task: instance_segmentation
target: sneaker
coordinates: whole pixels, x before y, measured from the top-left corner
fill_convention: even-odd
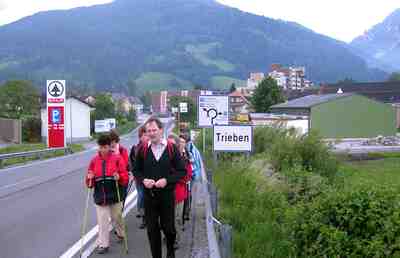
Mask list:
[[[108,252],[109,247],[99,247],[101,246],[97,247],[97,249],[96,253],[99,254],[104,254]]]

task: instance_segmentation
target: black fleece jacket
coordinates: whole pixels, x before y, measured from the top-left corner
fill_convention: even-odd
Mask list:
[[[146,157],[144,157],[144,147],[142,146],[138,152],[134,166],[134,174],[137,180],[141,182],[145,179],[152,179],[156,181],[164,177],[167,181],[167,186],[163,189],[168,190],[175,189],[175,184],[182,178],[184,177],[186,173],[185,166],[184,162],[176,146],[174,144],[171,152],[172,157],[169,157],[168,146],[166,147],[159,160],[159,161],[156,160],[150,146],[149,146],[147,150]]]

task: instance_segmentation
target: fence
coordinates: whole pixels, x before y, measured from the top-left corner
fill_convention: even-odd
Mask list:
[[[0,118],[0,140],[3,140],[9,142],[20,144],[22,141],[22,124],[21,120],[13,119]]]
[[[210,226],[210,230],[213,231],[208,233],[215,236],[209,237],[210,257],[213,258],[233,258],[232,231],[232,227],[219,221],[216,217],[218,213],[218,191],[213,182],[212,170],[207,170],[207,188],[209,195],[209,206],[207,210],[207,219]],[[218,250],[212,250],[215,249],[214,245],[217,245]],[[215,241],[217,243],[212,243]]]
[[[38,157],[39,159],[43,159],[44,156],[52,152],[59,151],[64,151],[65,154],[69,154],[73,152],[72,151],[69,147],[65,148],[56,148],[40,150],[31,151],[15,153],[0,154],[0,168],[3,168],[4,164],[4,160],[8,159],[19,158],[34,157]]]

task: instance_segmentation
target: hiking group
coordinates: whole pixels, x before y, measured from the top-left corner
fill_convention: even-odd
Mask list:
[[[97,141],[98,145],[98,152],[92,159],[89,165],[85,181],[88,188],[88,195],[93,188],[93,195],[99,229],[96,253],[101,254],[108,253],[110,246],[110,226],[114,227],[114,234],[119,243],[124,243],[125,251],[128,252],[126,230],[122,216],[124,202],[131,188],[134,183],[137,193],[137,216],[141,221],[139,229],[147,228],[147,234],[150,246],[150,250],[153,258],[162,258],[162,230],[167,251],[167,258],[175,258],[175,249],[178,249],[181,236],[180,232],[184,230],[185,221],[190,219],[191,201],[191,191],[193,183],[201,176],[201,155],[191,140],[189,134],[182,134],[178,136],[170,135],[167,139],[163,138],[164,132],[163,124],[158,118],[152,117],[138,130],[139,142],[132,147],[129,154],[126,148],[120,144],[118,135],[114,130],[107,134],[100,135]]]

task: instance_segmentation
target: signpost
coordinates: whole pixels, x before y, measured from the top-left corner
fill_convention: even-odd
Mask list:
[[[198,126],[204,128],[211,127],[214,125],[229,125],[229,96],[218,96],[208,95],[206,96],[198,96]]]
[[[95,132],[98,133],[109,132],[111,129],[115,129],[116,127],[116,120],[113,118],[109,119],[99,120],[95,120]]]
[[[215,125],[213,132],[213,146],[214,152],[252,152],[252,143],[253,133],[252,126],[241,125],[235,126],[223,126]]]
[[[203,153],[205,153],[205,132],[206,134],[205,128],[209,128],[215,125],[229,125],[229,96],[200,95],[198,98],[198,126],[203,129]]]
[[[186,102],[183,102],[179,103],[180,114],[181,113],[187,113],[188,111],[188,104]]]
[[[65,130],[65,101],[66,91],[65,80],[47,80],[46,93],[47,91],[47,109],[48,131],[47,144],[48,148],[55,148],[66,147]]]

